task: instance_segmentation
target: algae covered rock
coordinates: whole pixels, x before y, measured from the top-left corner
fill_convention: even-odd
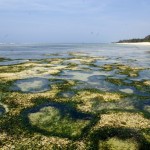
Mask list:
[[[57,103],[52,103],[45,106],[40,107],[42,108],[33,108],[33,110],[31,109],[27,115],[30,124],[33,128],[37,129],[38,132],[46,133],[52,135],[63,137],[73,138],[77,138],[81,136],[84,129],[90,124],[92,117],[93,116],[89,114],[85,114],[77,111],[73,108],[71,108],[66,105],[61,104]]]
[[[111,138],[105,141],[100,141],[99,144],[99,150],[107,150],[105,149],[110,150],[136,150],[138,149],[138,145],[133,139],[129,139],[123,140],[113,137],[115,138]]]

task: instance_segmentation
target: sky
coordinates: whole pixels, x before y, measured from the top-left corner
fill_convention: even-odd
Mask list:
[[[0,43],[106,43],[113,42],[117,41],[121,39],[138,38],[142,38],[150,34],[150,0],[0,0]]]

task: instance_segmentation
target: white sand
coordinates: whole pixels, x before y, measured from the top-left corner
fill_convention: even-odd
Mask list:
[[[135,43],[117,43],[115,44],[126,45],[138,45],[141,46],[139,45],[144,46],[150,46],[150,42],[139,42]]]

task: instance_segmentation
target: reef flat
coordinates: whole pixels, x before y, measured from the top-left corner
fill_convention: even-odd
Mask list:
[[[122,57],[111,57],[102,54],[92,53],[76,51],[66,51],[68,52],[56,53],[44,53],[41,58],[31,59],[19,61],[1,57],[0,62],[1,63],[0,70],[0,149],[6,150],[9,149],[30,149],[71,150],[96,150],[100,149],[117,150],[132,150],[149,149],[150,145],[150,69],[147,64],[139,65],[136,61],[140,58],[137,57],[125,59]]]

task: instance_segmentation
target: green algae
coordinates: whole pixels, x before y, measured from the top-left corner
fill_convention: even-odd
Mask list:
[[[116,72],[119,74],[127,75],[129,77],[135,77],[139,76],[139,71],[146,69],[144,68],[133,67],[121,64],[115,63],[113,64],[106,64],[103,66],[102,67],[103,70],[106,71],[112,71],[116,69]]]
[[[145,83],[148,83],[147,80],[138,81],[134,81],[128,80],[129,82],[126,81],[127,78],[123,79],[114,78],[110,77],[107,77],[105,80],[111,83],[115,84],[119,86],[127,86],[136,88],[136,89],[144,92],[148,92],[146,93],[150,92],[150,85]]]
[[[89,124],[89,120],[85,120],[77,119],[78,120],[73,119],[68,116],[65,116],[63,117],[58,110],[58,109],[51,107],[46,107],[41,109],[40,110],[40,111],[35,113],[31,113],[28,115],[30,123],[34,126],[35,126],[54,135],[70,137],[75,138],[80,136],[82,132],[81,131]]]
[[[102,128],[93,132],[90,137],[91,139],[91,143],[89,145],[90,148],[88,149],[95,150],[102,148],[100,149],[104,150],[107,149],[111,150],[115,148],[117,149],[120,148],[125,148],[125,150],[128,150],[129,146],[128,148],[129,144],[131,146],[130,149],[132,150],[136,149],[137,150],[139,149],[146,150],[149,148],[150,144],[147,140],[142,134],[142,132],[139,132],[136,130],[128,128],[118,128],[106,126]],[[124,144],[123,142],[124,140]]]
[[[3,57],[0,57],[0,62],[7,61],[11,60],[11,59]]]
[[[78,64],[74,63],[68,63],[67,66],[67,68],[73,68],[78,66]]]
[[[1,134],[0,139],[0,148],[5,149],[7,144],[9,149],[33,149],[31,148],[40,149],[89,149],[124,149],[146,149],[150,147],[150,136],[149,128],[146,124],[150,116],[148,99],[149,100],[148,96],[139,96],[124,94],[120,92],[105,92],[95,89],[86,89],[82,90],[76,89],[72,89],[72,87],[78,84],[78,80],[57,79],[57,75],[61,77],[62,69],[60,69],[60,72],[55,73],[56,77],[55,79],[48,79],[52,84],[51,90],[41,93],[22,93],[9,91],[10,87],[15,80],[4,80],[0,79],[0,87],[1,101],[8,105],[9,109],[10,109],[8,113],[0,117],[0,130]],[[147,80],[128,82],[127,83],[128,77],[136,77],[142,68],[135,68],[121,64],[111,64],[102,66],[104,71],[111,71],[115,70],[118,74],[128,75],[125,79],[106,78],[106,81],[110,82],[118,86],[132,86],[139,90],[141,90],[149,92],[149,85]],[[68,103],[70,108],[74,107],[77,111],[94,115],[93,119],[87,118],[73,119],[69,113],[64,115],[63,116],[60,110],[51,106],[47,106],[32,112],[32,111],[25,116],[22,113],[32,108],[36,108],[41,104],[55,102],[65,105],[63,104]],[[0,68],[1,73],[13,73],[31,69],[34,65],[27,66],[23,64],[18,65],[4,66]],[[74,58],[83,59],[91,59],[88,61],[81,61],[81,64],[85,64],[89,67],[99,67],[93,63],[98,58],[83,56],[79,56],[83,54],[71,54]],[[39,60],[39,63],[46,63],[54,65],[62,65],[64,60],[70,60],[70,58],[60,59],[54,58],[56,59],[51,59]],[[80,65],[72,63],[66,64],[66,67],[69,71],[76,67],[80,67]],[[143,120],[143,128],[145,125],[145,128],[139,129],[137,123],[133,120],[137,120],[140,119],[139,124],[141,124],[141,120]],[[75,93],[67,98],[61,93],[66,93],[69,91]],[[129,110],[127,107],[121,106],[126,98],[128,98],[128,104]],[[137,117],[130,121],[125,119],[137,115]],[[24,117],[28,117],[29,124],[25,123]],[[98,126],[99,121],[104,123],[103,126]],[[144,117],[142,119],[136,114],[139,113]],[[130,127],[132,121],[134,125],[134,128]],[[120,117],[122,121],[116,119]],[[118,107],[112,106],[113,104]],[[48,69],[51,69],[50,65]],[[106,118],[106,121],[102,118]],[[106,107],[107,105],[111,107]]]
[[[27,69],[29,69],[33,67],[33,65],[28,66],[20,65],[13,65],[9,66],[0,66],[0,72],[3,73],[1,72],[6,73],[14,73],[23,71]]]
[[[100,141],[99,144],[99,149],[102,150],[106,150],[104,149],[111,150],[136,150],[138,149],[138,145],[137,142],[133,141],[135,140],[129,139],[123,140],[116,138],[111,138],[105,141]]]

